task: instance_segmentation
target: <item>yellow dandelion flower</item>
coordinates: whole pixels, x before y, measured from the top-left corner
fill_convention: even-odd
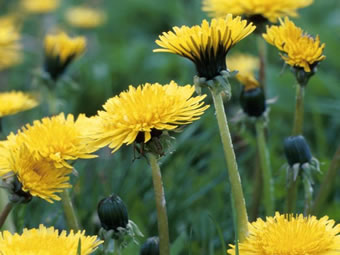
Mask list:
[[[97,241],[97,236],[86,236],[84,231],[79,231],[75,233],[71,230],[69,234],[65,231],[62,231],[59,235],[59,231],[53,227],[48,228],[42,225],[41,224],[37,230],[36,228],[30,229],[24,229],[22,235],[16,234],[18,233],[13,234],[8,231],[0,232],[0,250],[2,255],[29,255],[33,254],[66,255],[76,255],[79,241],[81,244],[81,255],[89,255],[103,242],[98,240]]]
[[[235,54],[235,55],[228,57],[227,58],[227,66],[230,70],[231,71],[239,71],[236,75],[236,77],[241,84],[244,85],[246,90],[254,89],[255,88],[259,86],[259,82],[257,81],[255,77],[255,73],[259,68],[259,59],[253,56],[245,54]]]
[[[335,221],[331,220],[326,216],[318,220],[315,216],[304,217],[301,213],[295,217],[291,215],[281,215],[277,212],[274,217],[267,217],[266,221],[260,219],[250,224],[249,222],[249,235],[245,241],[239,243],[239,254],[246,255],[269,255],[273,254],[280,255],[338,255],[340,252],[340,224],[335,225]],[[230,244],[231,248],[228,250],[228,254],[235,255],[235,246]]]
[[[290,16],[294,17],[297,16],[297,9],[305,7],[311,5],[313,2],[313,0],[203,0],[203,10],[207,12],[214,17],[223,17],[230,13],[234,15],[243,15],[251,19],[261,18],[262,17],[272,22],[276,22],[278,18],[285,16]]]
[[[187,58],[194,62],[199,76],[209,80],[220,74],[221,71],[226,70],[225,58],[231,47],[254,31],[255,27],[251,23],[247,25],[247,21],[243,20],[239,17],[234,18],[228,14],[226,18],[212,19],[210,24],[204,19],[200,27],[197,25],[190,28],[186,26],[178,27],[173,27],[173,32],[163,33],[156,42],[161,48],[159,49],[155,49],[154,52],[170,52]]]
[[[89,7],[85,7],[79,6],[80,7],[75,7],[68,9],[65,15],[65,17],[68,23],[72,26],[79,28],[88,29],[95,28],[101,25],[105,22],[106,17],[103,11],[95,9]]]
[[[20,38],[20,35],[17,28],[15,26],[15,22],[7,17],[0,20],[0,71],[16,65],[21,62],[21,46],[19,42]]]
[[[15,114],[22,111],[28,110],[37,106],[38,105],[38,101],[31,96],[30,94],[19,91],[12,91],[10,92],[4,92],[0,93],[0,117]]]
[[[186,125],[198,119],[208,107],[202,101],[205,97],[205,95],[193,97],[195,89],[192,85],[178,86],[173,80],[170,83],[163,86],[157,83],[153,84],[147,83],[136,88],[129,86],[129,90],[121,93],[120,95],[109,99],[103,106],[104,111],[98,111],[98,125],[97,134],[93,135],[98,139],[98,144],[102,147],[108,145],[115,152],[124,144],[128,145],[138,140],[142,142],[147,143],[157,131],[168,130],[173,130],[182,125]]]
[[[22,0],[21,3],[21,5],[24,10],[25,11],[29,13],[35,14],[39,14],[48,13],[53,11],[59,7],[60,1],[61,0]]]
[[[61,74],[63,74],[69,64],[83,53],[84,53],[86,46],[86,40],[83,36],[72,38],[64,33],[60,33],[56,35],[47,35],[44,40],[45,54],[45,69],[50,75],[52,79],[57,80]]]
[[[46,158],[36,157],[36,151],[30,151],[24,142],[24,140],[12,135],[9,141],[1,142],[0,147],[0,175],[5,178],[8,175],[15,175],[21,184],[21,190],[32,196],[37,196],[51,203],[55,200],[60,200],[60,197],[56,193],[61,193],[64,189],[72,187],[68,182],[69,180],[69,175],[72,171],[72,169],[64,167],[56,168],[52,161],[47,160]]]
[[[35,156],[38,159],[43,158],[53,163],[57,168],[62,167],[73,168],[67,161],[82,158],[87,159],[96,157],[96,155],[92,155],[90,154],[98,149],[92,145],[92,138],[87,135],[87,125],[91,127],[91,120],[82,115],[79,116],[77,120],[75,120],[73,114],[68,114],[66,119],[64,113],[58,115],[50,118],[46,117],[39,121],[39,120],[34,121],[32,126],[28,124],[16,135],[24,138],[27,146],[30,151],[36,151]]]
[[[314,68],[318,63],[326,58],[323,54],[323,50],[326,44],[321,44],[318,36],[314,38],[308,34],[303,32],[301,28],[295,26],[295,24],[286,17],[284,20],[280,20],[280,26],[272,26],[269,28],[267,28],[267,32],[263,35],[264,39],[269,43],[275,46],[282,52],[281,56],[287,64],[293,67],[302,68],[306,72],[312,72]]]

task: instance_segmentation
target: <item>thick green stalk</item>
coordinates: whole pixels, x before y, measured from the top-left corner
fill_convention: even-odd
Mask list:
[[[305,196],[305,201],[304,212],[305,216],[309,215],[309,213],[311,209],[313,198],[313,188],[311,183],[308,179],[308,178],[304,176],[303,179],[304,188]]]
[[[304,87],[300,85],[297,85],[296,92],[296,99],[295,114],[294,119],[293,134],[294,136],[299,135],[303,133],[303,129],[304,113]]]
[[[274,189],[272,179],[272,174],[269,154],[266,143],[265,139],[265,135],[264,122],[261,118],[256,121],[256,135],[257,139],[258,151],[260,157],[261,169],[263,181],[264,201],[266,216],[273,216],[275,208],[274,207]]]
[[[303,131],[304,111],[304,87],[299,84],[297,84],[296,91],[296,100],[295,111],[293,129],[292,134],[293,136],[302,135]],[[297,185],[298,180],[294,180],[290,179],[290,184],[288,187],[286,201],[286,209],[287,213],[294,213],[294,212],[296,205],[297,195],[298,183]],[[293,178],[293,174],[289,177]]]
[[[340,169],[340,146],[339,146],[332,160],[328,170],[322,182],[314,203],[311,210],[311,214],[318,215],[323,205],[331,191],[334,185],[334,182],[338,173],[339,175]]]
[[[10,202],[8,202],[1,213],[0,218],[0,229],[1,229],[5,222],[9,214],[14,206],[14,204]]]
[[[15,226],[13,220],[12,214],[10,214],[7,216],[7,220],[4,222],[3,227],[4,230],[8,230],[13,233],[15,232]],[[8,195],[7,191],[3,189],[0,189],[0,208],[7,208],[5,207],[9,204]]]
[[[259,72],[259,82],[263,88],[264,92],[265,91],[266,85],[266,73],[267,55],[267,44],[260,34],[258,37],[257,35],[257,40],[258,52],[260,61]]]
[[[63,207],[67,222],[69,229],[75,230],[73,231],[76,232],[80,229],[77,217],[76,216],[70,196],[68,190],[64,190],[61,194]]]
[[[294,181],[293,179],[288,187],[286,201],[286,213],[294,213],[295,211],[296,205],[297,195],[298,179],[297,179]]]
[[[247,214],[245,201],[242,188],[241,181],[239,174],[235,155],[232,142],[230,133],[224,108],[222,97],[220,92],[215,89],[211,89],[211,91],[216,111],[216,116],[218,123],[219,129],[224,150],[225,158],[227,162],[229,178],[231,186],[231,194],[233,198],[235,211],[235,215],[237,215],[237,223],[236,230],[238,234],[239,240],[241,243],[245,239],[248,234],[248,218]]]
[[[148,153],[147,155],[151,166],[153,183],[155,195],[157,214],[158,225],[159,239],[160,255],[170,255],[170,245],[169,236],[168,221],[166,207],[166,203],[164,191],[160,169],[156,156],[152,153]]]

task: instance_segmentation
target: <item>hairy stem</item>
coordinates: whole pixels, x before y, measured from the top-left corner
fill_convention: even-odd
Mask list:
[[[234,151],[231,137],[226,116],[223,103],[222,97],[220,92],[215,89],[211,89],[211,91],[216,111],[216,116],[218,124],[224,151],[226,162],[227,160],[228,173],[231,186],[231,190],[232,200],[234,203],[235,214],[237,217],[237,226],[235,226],[235,229],[239,238],[239,241],[244,241],[248,233],[248,218],[247,214],[245,201],[242,188],[241,181]]]
[[[297,85],[296,94],[296,99],[295,114],[294,119],[293,134],[294,136],[299,135],[303,133],[303,129],[304,113],[304,87],[300,85]]]
[[[147,155],[151,166],[153,183],[155,195],[157,213],[158,225],[159,239],[160,255],[170,255],[170,245],[169,236],[168,221],[166,207],[166,203],[163,185],[162,178],[159,165],[156,157],[153,153],[148,153]]]
[[[0,229],[1,229],[5,222],[14,205],[13,203],[9,202],[8,202],[4,208],[0,216]]]
[[[266,85],[266,73],[267,55],[267,44],[263,38],[261,37],[263,36],[258,36],[257,39],[258,52],[260,61],[259,74],[259,82],[263,88],[264,92],[265,91]]]
[[[272,179],[272,174],[269,154],[266,143],[265,139],[265,135],[264,122],[261,118],[256,121],[256,133],[258,149],[259,154],[260,158],[262,177],[263,181],[264,201],[266,216],[273,216],[275,208],[274,207],[274,189]]]
[[[69,192],[68,190],[64,190],[61,194],[63,207],[67,222],[69,229],[75,230],[73,231],[76,232],[80,229],[77,217],[70,197]]]

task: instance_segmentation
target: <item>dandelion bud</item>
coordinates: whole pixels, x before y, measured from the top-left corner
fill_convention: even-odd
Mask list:
[[[265,96],[262,88],[260,87],[255,87],[257,88],[247,89],[243,88],[243,89],[240,96],[240,100],[241,106],[244,112],[249,116],[254,117],[258,117],[262,115],[265,112],[266,108]]]
[[[107,198],[101,200],[98,205],[97,211],[102,227],[106,230],[113,230],[118,233],[119,228],[126,228],[126,227],[128,223],[128,212],[126,207],[124,203],[119,196],[113,194]]]
[[[86,45],[86,39],[83,37],[78,37],[72,38],[64,33],[60,33],[56,35],[47,35],[44,40],[45,54],[45,62],[44,66],[45,70],[55,82],[61,76],[73,60],[77,58],[85,51]]]
[[[284,144],[284,151],[288,162],[291,167],[295,164],[302,164],[310,162],[312,158],[311,152],[309,147],[305,139],[302,135],[298,135],[300,136],[291,136],[285,139]]]
[[[145,243],[141,246],[140,255],[158,255],[160,254],[159,249],[159,238],[157,237],[151,237],[147,239]]]

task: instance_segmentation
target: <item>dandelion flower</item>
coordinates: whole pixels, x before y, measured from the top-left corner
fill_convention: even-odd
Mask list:
[[[20,38],[20,35],[13,21],[8,18],[2,18],[0,21],[0,71],[16,65],[21,62],[21,46],[19,42]]]
[[[71,26],[79,28],[88,29],[95,28],[103,24],[105,20],[105,15],[101,10],[97,10],[89,7],[75,7],[68,9],[65,15],[67,21]]]
[[[24,10],[29,13],[36,14],[42,14],[51,12],[58,8],[59,4],[60,4],[60,0],[22,0],[21,4]]]
[[[94,155],[89,154],[98,149],[91,144],[92,138],[87,135],[88,126],[95,125],[90,120],[83,115],[80,115],[76,121],[73,115],[69,114],[65,117],[64,112],[58,115],[50,118],[46,117],[39,121],[39,120],[34,121],[32,126],[28,124],[16,135],[25,139],[27,146],[30,151],[36,151],[35,156],[37,159],[44,158],[48,161],[52,162],[57,168],[62,167],[73,168],[67,161],[74,160],[81,158],[87,159],[97,157]]]
[[[38,105],[38,101],[31,96],[30,94],[19,91],[12,91],[10,92],[4,92],[0,93],[0,117],[3,117],[9,115],[15,114],[22,111],[28,110],[37,106]]]
[[[289,215],[281,215],[277,212],[274,217],[267,217],[266,221],[259,219],[255,222],[249,224],[249,234],[246,240],[239,243],[239,254],[246,255],[269,255],[273,254],[282,255],[337,255],[340,251],[340,224],[335,225],[335,221],[329,220],[327,216],[320,219],[318,219],[314,216],[305,217],[301,214],[296,216]],[[235,246],[231,244],[231,249],[228,250],[228,254],[235,255]]]
[[[297,9],[305,7],[311,5],[313,2],[313,0],[203,0],[203,10],[207,12],[214,17],[223,17],[230,13],[234,15],[243,15],[252,20],[256,20],[256,18],[263,18],[268,20],[271,22],[276,22],[278,18],[285,16],[290,16],[294,17],[297,16]]]
[[[225,58],[230,48],[254,31],[255,27],[251,24],[247,24],[247,20],[243,20],[239,17],[232,18],[232,15],[229,15],[225,18],[212,19],[210,24],[204,19],[200,27],[197,25],[190,28],[186,26],[178,27],[173,27],[173,32],[163,33],[156,42],[161,48],[159,49],[155,49],[154,52],[170,52],[187,58],[194,62],[199,76],[209,80],[220,74],[221,71],[226,70]]]
[[[259,82],[256,80],[255,75],[255,71],[257,71],[259,67],[259,59],[253,56],[245,54],[236,54],[227,58],[227,66],[230,70],[231,71],[239,71],[236,75],[237,80],[243,85],[244,85],[246,90],[254,89],[255,88],[259,86]]]
[[[47,35],[44,42],[45,52],[45,68],[46,72],[50,74],[50,75],[53,80],[57,80],[64,72],[70,63],[84,52],[86,47],[86,39],[83,37],[78,37],[72,38],[64,33],[60,33],[56,35]]]
[[[306,33],[300,28],[295,26],[295,24],[286,17],[284,20],[280,20],[280,26],[272,26],[269,28],[267,28],[267,32],[263,35],[264,39],[269,43],[277,47],[283,54],[281,54],[282,59],[289,65],[293,67],[303,69],[306,73],[314,72],[313,70],[319,62],[325,59],[323,52],[325,45],[320,43],[319,35],[315,38],[310,35]]]
[[[60,197],[56,193],[61,193],[64,189],[72,187],[68,182],[69,180],[69,175],[72,171],[72,169],[64,167],[56,168],[53,163],[45,158],[37,157],[33,154],[37,153],[29,150],[22,139],[16,139],[16,137],[12,136],[13,140],[10,142],[1,142],[0,147],[0,175],[4,177],[15,175],[21,185],[21,190],[30,195],[39,197],[51,203],[55,200],[60,200]]]
[[[75,234],[72,230],[68,235],[66,231],[62,231],[59,235],[59,231],[53,227],[48,228],[42,225],[41,224],[37,230],[36,228],[30,229],[24,229],[22,234],[20,235],[16,233],[12,235],[9,231],[5,231],[0,234],[0,250],[2,255],[28,255],[32,254],[67,255],[77,255],[79,240],[81,245],[81,255],[89,255],[103,242],[98,240],[97,241],[97,236],[86,236],[84,231],[79,231]]]
[[[208,107],[202,101],[205,97],[205,95],[193,97],[195,89],[192,85],[178,86],[173,80],[170,83],[163,86],[157,83],[153,84],[147,83],[136,88],[130,85],[128,91],[123,92],[118,96],[111,98],[103,105],[104,111],[98,111],[98,130],[94,137],[98,139],[98,144],[102,147],[108,145],[115,152],[124,144],[128,145],[140,139],[146,144],[157,131],[169,130],[173,130],[182,125],[186,125],[198,119]]]

